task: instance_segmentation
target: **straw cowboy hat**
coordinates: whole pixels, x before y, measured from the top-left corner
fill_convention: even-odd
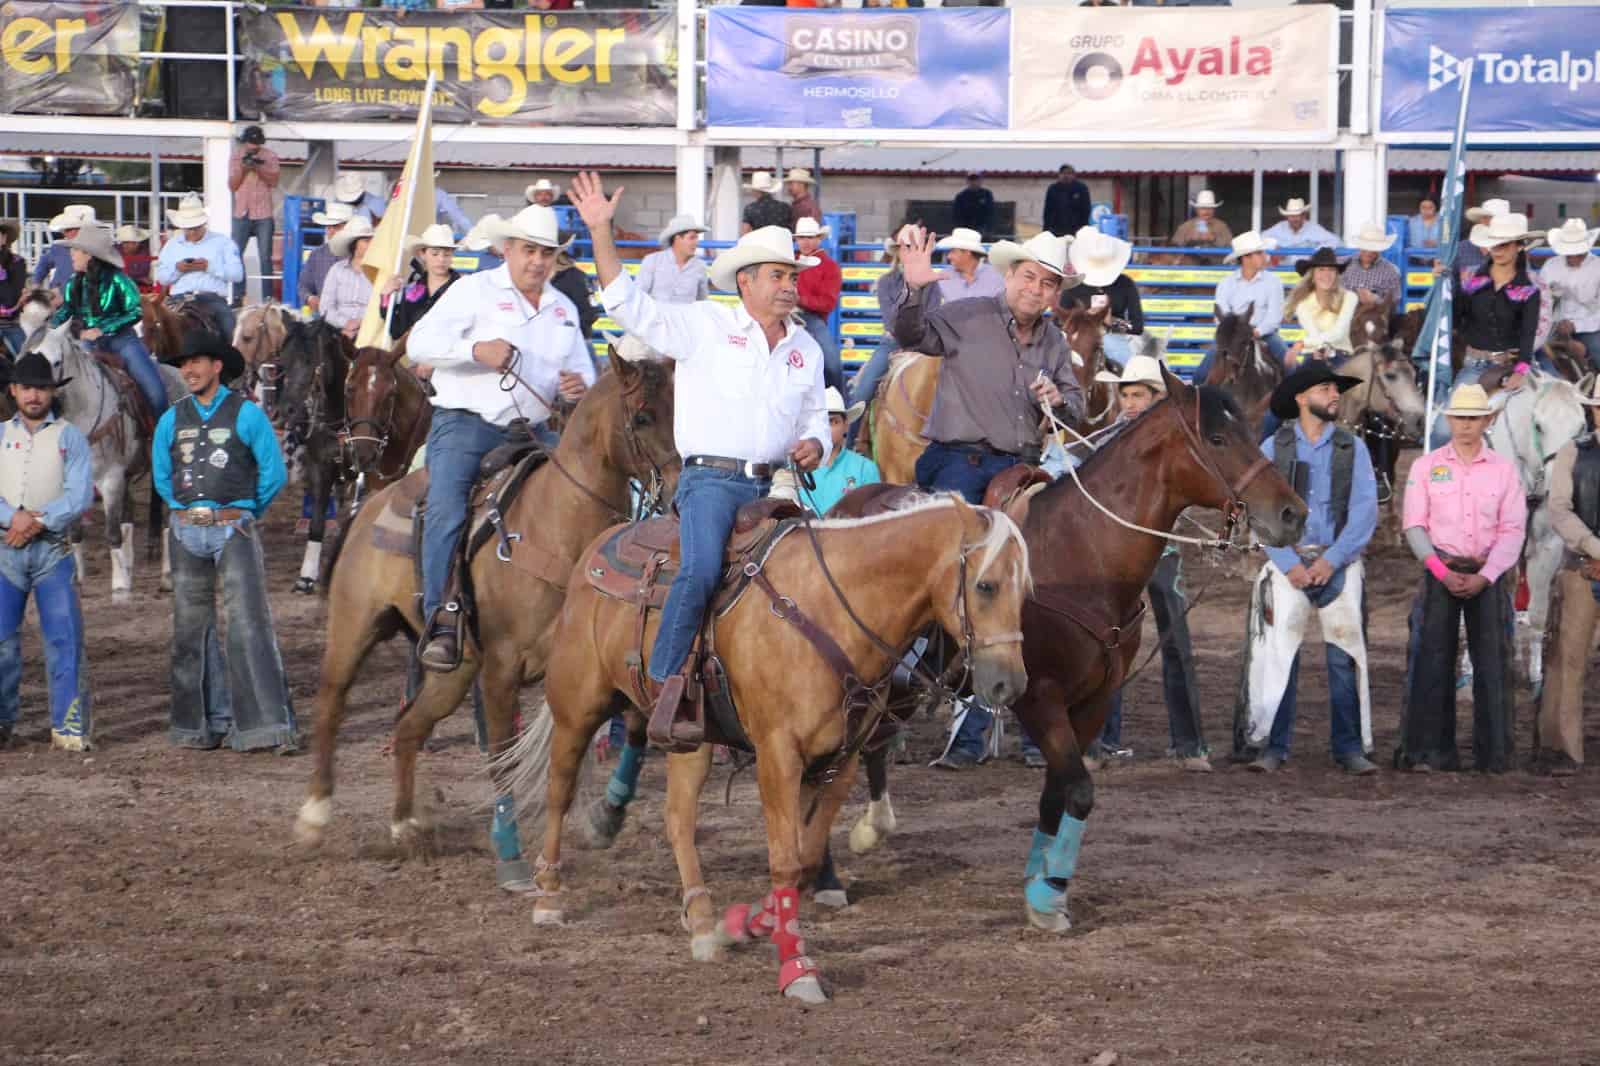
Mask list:
[[[1531,237],[1527,217],[1520,213],[1508,213],[1492,216],[1487,223],[1479,223],[1473,227],[1469,239],[1472,244],[1480,248],[1487,250],[1506,243],[1528,241]]]
[[[150,236],[150,232],[132,225],[124,224],[116,229],[113,239],[118,244],[130,242],[139,243],[147,241]]]
[[[336,201],[327,201],[324,210],[313,213],[312,221],[319,226],[328,227],[347,224],[354,216],[354,210],[351,205]]]
[[[658,244],[664,247],[668,245],[679,235],[689,232],[695,232],[704,233],[708,232],[707,227],[700,224],[693,215],[685,213],[674,216],[661,231],[658,238]]]
[[[525,200],[530,204],[534,203],[535,194],[541,192],[549,192],[558,199],[560,195],[560,186],[553,183],[548,178],[542,178],[524,188]]]
[[[209,221],[208,211],[201,197],[197,195],[192,194],[182,197],[177,210],[166,210],[166,216],[171,226],[177,229],[189,229],[207,225]]]
[[[1079,231],[1069,250],[1069,260],[1074,271],[1081,276],[1084,283],[1093,286],[1104,286],[1112,284],[1130,262],[1133,249],[1131,243],[1119,239],[1092,226],[1083,226]]]
[[[1020,244],[1007,240],[998,241],[991,247],[989,257],[992,265],[1003,272],[1019,262],[1034,261],[1058,277],[1065,277],[1067,273],[1067,250],[1073,239],[1070,235],[1058,237],[1046,231],[1040,233]]]
[[[498,238],[493,238],[489,235],[504,224],[504,219],[498,213],[487,213],[478,220],[463,238],[459,245],[462,250],[472,252],[482,252],[488,250],[498,242]]]
[[[821,261],[817,257],[796,255],[793,243],[793,236],[788,229],[780,226],[766,226],[743,235],[734,246],[719,253],[708,270],[712,287],[727,291],[737,291],[737,273],[746,267],[766,263],[776,263],[797,267],[802,270],[815,266]]]
[[[1309,207],[1305,200],[1300,198],[1290,198],[1288,202],[1279,208],[1280,215],[1287,217],[1309,214]]]
[[[1507,199],[1492,198],[1485,200],[1481,206],[1469,208],[1464,214],[1468,221],[1479,222],[1500,215],[1510,213],[1510,205]]]
[[[225,338],[211,330],[197,330],[186,333],[177,352],[161,356],[159,361],[170,366],[180,366],[184,360],[199,356],[208,356],[223,362],[222,379],[227,380],[237,379],[245,370],[245,361],[242,353]]]
[[[1357,234],[1349,239],[1349,245],[1359,250],[1381,252],[1388,250],[1396,240],[1397,234],[1387,233],[1373,221],[1364,222]]]
[[[111,231],[97,224],[86,224],[79,229],[77,236],[64,242],[66,247],[78,249],[119,269],[124,268],[125,264],[123,257],[113,244]]]
[[[795,237],[826,238],[830,233],[830,227],[820,224],[814,219],[808,216],[798,220],[794,232]]]
[[[10,384],[39,388],[59,388],[71,382],[71,377],[57,379],[54,370],[47,356],[37,351],[27,351],[16,362],[10,373]]]
[[[1303,276],[1319,267],[1333,267],[1341,274],[1349,267],[1349,260],[1340,260],[1336,253],[1330,248],[1323,247],[1316,250],[1312,256],[1297,260],[1295,264],[1296,271]]]
[[[458,246],[451,229],[448,225],[436,223],[425,228],[419,236],[407,235],[403,243],[404,250],[408,255],[424,248],[444,248],[455,250]]]
[[[1217,200],[1213,191],[1209,189],[1202,189],[1190,202],[1190,206],[1196,208],[1217,208],[1222,205],[1222,201]]]
[[[364,216],[356,216],[336,235],[327,242],[333,253],[338,257],[343,258],[349,256],[355,242],[362,238],[371,238],[374,234],[374,229],[370,221]]]
[[[1325,360],[1313,359],[1304,362],[1275,388],[1270,399],[1270,409],[1275,416],[1286,421],[1298,417],[1298,407],[1296,397],[1314,387],[1329,382],[1335,383],[1340,393],[1363,384],[1363,379],[1337,374]]]
[[[840,414],[844,416],[847,425],[852,424],[860,418],[864,412],[866,407],[865,401],[860,401],[847,406],[841,393],[836,387],[829,386],[825,390],[825,409],[828,414]]]
[[[1580,255],[1588,253],[1593,247],[1600,233],[1600,228],[1586,228],[1581,219],[1569,218],[1561,226],[1547,231],[1548,244],[1553,251],[1561,255]]]
[[[1140,384],[1148,386],[1158,393],[1165,393],[1165,388],[1161,363],[1155,358],[1145,355],[1135,355],[1130,358],[1120,375],[1110,370],[1101,370],[1095,377],[1096,381],[1112,384],[1118,386]]]
[[[504,220],[484,232],[492,241],[497,242],[515,239],[539,246],[564,250],[571,244],[574,238],[570,236],[563,242],[560,237],[558,221],[553,207],[530,204],[508,220]]]
[[[1231,243],[1231,250],[1224,258],[1223,263],[1234,263],[1246,255],[1258,252],[1269,252],[1278,246],[1275,238],[1263,238],[1257,231],[1251,230],[1235,236]]]
[[[789,169],[782,179],[785,184],[792,182],[799,182],[809,185],[816,184],[809,170],[802,167],[795,167]]]
[[[1441,411],[1444,415],[1454,417],[1490,417],[1496,413],[1484,388],[1475,383],[1458,386],[1451,394],[1448,405]]]
[[[883,239],[883,248],[885,253],[892,254],[902,242],[908,240],[914,233],[914,226],[909,223],[903,225],[893,234]]]
[[[940,251],[963,250],[982,256],[988,255],[988,249],[984,244],[978,231],[969,228],[957,227],[945,238],[936,243],[935,249]]]
[[[367,192],[365,181],[361,175],[353,172],[346,172],[337,175],[332,187],[332,199],[347,204],[354,204],[362,200]]]
[[[83,204],[68,204],[61,213],[52,218],[48,227],[53,231],[59,232],[71,228],[78,228],[87,223],[95,223],[97,219],[95,210],[92,206]]]
[[[750,182],[745,184],[744,188],[758,192],[769,194],[780,190],[772,172],[762,170],[753,172]]]

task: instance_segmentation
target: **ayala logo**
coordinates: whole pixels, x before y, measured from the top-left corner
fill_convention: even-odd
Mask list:
[[[1178,85],[1190,76],[1270,76],[1272,72],[1272,49],[1262,45],[1244,47],[1239,36],[1232,36],[1225,47],[1214,46],[1195,48],[1160,48],[1153,37],[1145,37],[1139,43],[1129,73],[1131,77],[1147,71],[1165,80],[1168,85]]]

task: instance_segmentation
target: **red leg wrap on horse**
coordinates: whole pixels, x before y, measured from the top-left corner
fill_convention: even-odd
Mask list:
[[[799,927],[799,894],[796,888],[775,889],[769,899],[769,906],[775,905],[777,923],[771,934],[780,959],[779,989],[784,990],[799,977],[816,974],[816,967],[806,954],[806,946]]]
[[[749,934],[753,937],[759,937],[763,938],[771,936],[778,923],[774,894],[769,894],[762,902],[760,908],[749,920],[748,927]],[[750,909],[755,910],[754,904]]]

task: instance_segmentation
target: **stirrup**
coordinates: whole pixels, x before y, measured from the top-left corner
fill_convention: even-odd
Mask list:
[[[460,667],[463,655],[463,628],[464,614],[458,601],[451,600],[437,608],[424,629],[424,634],[416,648],[417,660],[424,670],[443,673],[452,672]],[[440,638],[452,641],[451,654],[447,657],[430,659],[426,653]],[[441,612],[447,617],[440,621]]]
[[[661,685],[647,728],[647,736],[650,742],[670,753],[686,753],[695,751],[704,743],[705,731],[703,719],[694,714],[680,719],[680,713],[687,698],[690,680],[686,673],[681,672],[666,679]]]

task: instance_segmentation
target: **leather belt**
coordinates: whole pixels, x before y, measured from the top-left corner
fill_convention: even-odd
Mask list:
[[[702,467],[734,473],[753,479],[761,480],[770,479],[773,473],[773,464],[711,455],[693,455],[684,460],[684,467]]]
[[[223,508],[191,507],[174,513],[180,524],[195,526],[210,526],[235,522],[252,516],[252,512],[239,508]]]
[[[1487,350],[1474,347],[1469,345],[1465,353],[1465,358],[1481,361],[1487,361],[1499,365],[1520,361],[1520,353],[1512,350]]]

